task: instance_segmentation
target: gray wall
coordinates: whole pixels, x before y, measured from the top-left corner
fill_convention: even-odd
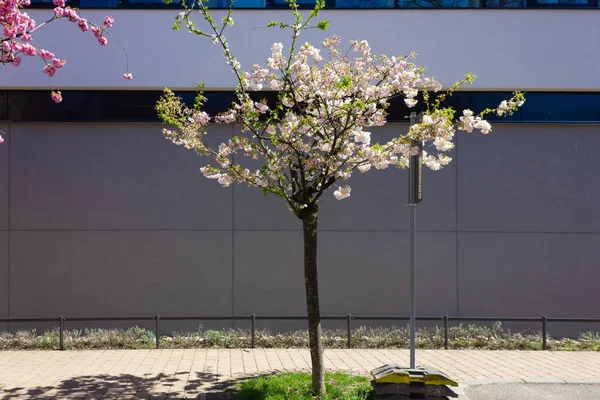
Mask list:
[[[566,10],[562,9],[428,9],[392,10],[388,9],[332,10],[326,8],[319,16],[330,21],[330,29],[324,33],[319,30],[303,31],[300,41],[320,46],[324,38],[333,34],[341,36],[343,49],[352,40],[368,40],[374,52],[398,57],[416,50],[419,54],[416,63],[427,68],[427,75],[436,77],[446,88],[471,71],[479,76],[472,87],[487,90],[593,90],[600,90],[597,67],[600,62],[600,53],[596,51],[600,28],[600,14],[597,9]],[[125,47],[129,56],[129,68],[135,78],[130,81],[123,79],[125,60],[123,51],[111,37],[106,48],[101,48],[87,35],[75,34],[72,24],[54,23],[44,27],[44,34],[36,36],[36,46],[56,51],[57,56],[68,60],[67,73],[57,73],[53,78],[54,86],[64,89],[90,89],[161,90],[165,87],[191,90],[202,80],[209,90],[234,89],[237,83],[222,57],[222,50],[207,39],[188,34],[185,28],[175,32],[171,26],[179,10],[113,10],[109,13],[116,21],[110,31]],[[274,20],[290,23],[293,19],[290,10],[257,9],[234,11],[235,24],[224,31],[233,53],[246,71],[255,63],[264,64],[270,55],[273,42],[282,42],[287,52],[292,37],[288,30],[274,29],[257,29]],[[47,77],[39,71],[39,62],[23,62],[19,68],[7,68],[2,71],[4,89],[48,89]],[[85,10],[86,19],[97,23],[103,20],[107,10]],[[46,21],[49,10],[30,10],[29,14],[37,21]],[[156,47],[172,49],[176,57],[156,57]],[[221,21],[227,10],[214,10],[215,21]],[[198,14],[194,19],[200,29],[207,28]],[[567,53],[569,57],[556,57]]]
[[[0,318],[151,315],[305,315],[300,224],[281,200],[240,185],[224,189],[198,172],[202,159],[162,138],[159,124],[12,124],[1,127],[8,139],[0,149]],[[600,126],[496,124],[491,136],[459,134],[453,163],[440,172],[424,171],[424,202],[418,206],[418,314],[425,315],[599,317],[600,246],[600,174],[596,149],[600,148]],[[319,262],[322,314],[408,315],[408,211],[403,205],[406,198],[406,173],[393,168],[352,177],[352,197],[338,203],[329,192],[321,204]],[[579,328],[600,330],[600,326],[549,326],[552,334],[576,333]],[[198,324],[164,323],[165,331],[195,329]],[[383,140],[407,125],[390,125],[377,133]],[[232,128],[219,126],[212,129],[216,139],[231,137]],[[270,324],[275,329],[294,327],[298,324]],[[32,326],[11,324],[11,330]],[[221,323],[202,323],[207,328]]]

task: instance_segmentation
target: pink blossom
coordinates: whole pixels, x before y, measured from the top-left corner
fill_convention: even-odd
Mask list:
[[[56,68],[58,69],[64,67],[66,60],[62,59],[54,58],[52,61],[52,65]]]
[[[54,54],[49,51],[42,49],[39,53],[40,57],[44,59],[50,59],[54,58]]]
[[[5,52],[9,52],[12,51],[11,44],[9,41],[6,41],[2,42],[2,47]]]
[[[62,96],[60,91],[52,91],[51,96],[52,100],[57,103],[63,102],[62,101]]]
[[[5,140],[1,137],[3,136],[0,136],[0,143],[1,145],[4,141]]]
[[[53,0],[53,4],[58,7],[65,7],[66,3],[66,1],[64,0]]]
[[[37,52],[36,51],[35,47],[29,44],[25,44],[21,47],[21,51],[24,55],[31,56],[35,56]]]
[[[20,38],[22,41],[27,42],[32,40],[32,36],[30,34],[24,33],[26,34],[22,34],[22,36]]]
[[[92,26],[90,30],[94,34],[95,38],[99,39],[102,35],[102,30],[101,28],[96,26]]]
[[[88,27],[87,20],[83,18],[80,18],[77,23],[82,32],[86,32],[88,31]]]
[[[64,8],[63,16],[68,18],[70,22],[78,22],[79,20],[79,18],[76,13],[75,10],[70,7],[65,7],[67,8]]]
[[[15,57],[14,61],[11,62],[12,65],[16,67],[18,67],[20,64],[22,60],[23,59],[19,56],[18,56],[16,57]]]
[[[101,46],[105,46],[107,44],[107,40],[106,38],[102,36],[103,37],[98,38],[98,41]]]
[[[133,78],[132,74],[130,73],[125,73],[124,76],[124,78],[128,80],[132,80]]]
[[[52,77],[56,72],[56,68],[51,64],[47,64],[43,69],[43,72],[50,77]]]
[[[9,39],[13,39],[17,36],[16,35],[15,29],[12,29],[7,26],[5,26],[3,30],[3,36],[4,36]]]
[[[114,23],[114,19],[108,16],[107,15],[104,19],[104,26],[106,26],[108,28],[112,27],[113,23]]]
[[[269,107],[267,105],[262,103],[257,102],[256,101],[255,106],[259,113],[264,114],[269,110]]]
[[[55,8],[54,9],[54,14],[58,17],[63,17],[65,9],[61,7],[57,7]]]

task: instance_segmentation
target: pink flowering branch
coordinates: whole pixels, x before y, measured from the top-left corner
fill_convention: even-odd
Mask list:
[[[66,60],[58,58],[55,54],[45,49],[38,49],[30,43],[33,39],[33,34],[44,25],[59,19],[65,19],[76,24],[82,32],[91,31],[101,46],[106,46],[108,41],[105,35],[111,35],[108,31],[115,21],[107,15],[104,19],[102,25],[92,23],[81,16],[79,10],[66,5],[66,0],[53,0],[55,7],[51,18],[39,25],[21,9],[30,5],[30,0],[0,0],[0,23],[3,30],[0,39],[0,64],[10,64],[18,68],[22,61],[22,56],[33,57],[37,56],[43,61],[44,65],[42,72],[47,75],[52,86],[52,77],[66,64]],[[115,39],[124,51],[126,60],[126,71],[123,76],[130,81],[133,77],[129,70],[129,61],[127,53],[123,45]],[[51,94],[51,99],[57,103],[62,101],[62,92],[52,89]],[[5,140],[0,135],[0,144]]]
[[[102,26],[92,23],[81,16],[79,10],[66,5],[66,0],[53,0],[54,6],[53,15],[50,19],[39,25],[21,9],[25,6],[30,5],[30,0],[5,0],[0,2],[0,21],[3,31],[0,40],[1,45],[0,52],[0,63],[12,65],[18,67],[22,61],[22,56],[34,57],[39,56],[44,63],[43,72],[51,79],[58,70],[65,66],[66,61],[57,57],[50,51],[37,48],[30,43],[33,39],[33,34],[44,25],[59,19],[65,19],[76,24],[82,32],[91,31],[101,46],[105,46],[108,41],[104,34],[110,35],[107,30],[113,25],[114,21],[111,17],[105,16]],[[125,52],[126,62],[126,72],[123,76],[127,79],[133,79],[128,70],[128,56],[123,46],[119,43]],[[60,102],[62,98],[60,91],[52,91],[52,99],[56,102]]]

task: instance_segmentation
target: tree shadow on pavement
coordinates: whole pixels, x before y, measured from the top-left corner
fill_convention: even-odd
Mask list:
[[[179,371],[173,374],[154,374],[133,375],[129,374],[111,375],[104,374],[77,376],[67,380],[63,380],[54,385],[44,386],[4,388],[0,386],[0,399],[6,399],[90,399],[150,399],[154,400],[179,399],[228,400],[235,399],[235,385],[250,376],[242,376],[238,378],[224,377],[215,373]],[[271,376],[274,372],[251,376]]]

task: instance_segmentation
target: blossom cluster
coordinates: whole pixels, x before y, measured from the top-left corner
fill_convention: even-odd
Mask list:
[[[339,200],[349,197],[351,192],[348,181],[355,171],[366,172],[372,168],[380,170],[393,166],[405,168],[411,155],[418,155],[420,151],[415,142],[430,144],[422,154],[423,164],[436,171],[452,160],[443,153],[453,148],[453,138],[456,130],[491,132],[491,125],[481,115],[465,109],[458,122],[454,120],[455,111],[427,101],[427,109],[420,122],[410,126],[408,132],[385,143],[375,143],[371,136],[371,128],[385,125],[390,98],[402,96],[407,107],[415,107],[420,92],[439,92],[443,86],[433,78],[424,75],[423,69],[414,64],[415,54],[393,57],[373,54],[368,41],[351,41],[348,50],[340,48],[341,38],[334,36],[325,39],[320,48],[307,43],[298,46],[296,40],[305,25],[300,21],[293,25],[293,42],[286,55],[283,43],[273,43],[266,65],[256,64],[248,71],[243,71],[230,54],[220,28],[211,19],[207,19],[215,34],[202,34],[223,45],[226,59],[238,76],[238,99],[230,109],[218,115],[210,116],[201,109],[205,99],[200,94],[195,107],[189,109],[168,89],[157,105],[161,119],[174,127],[163,130],[167,139],[216,161],[201,168],[204,177],[217,180],[224,188],[234,183],[244,183],[285,198],[291,210],[298,216],[304,208],[315,206],[325,189],[336,187],[332,195]],[[237,125],[243,133],[212,148],[206,140],[207,125],[211,122]],[[277,104],[253,100],[250,92],[259,91],[266,88],[279,92]],[[524,97],[518,93],[513,98],[500,104],[506,114],[522,105]],[[239,156],[262,161],[261,167],[251,169]]]
[[[496,112],[498,116],[502,116],[508,114],[510,115],[516,108],[521,107],[524,103],[524,99],[520,98],[516,99],[503,100],[497,108]]]

